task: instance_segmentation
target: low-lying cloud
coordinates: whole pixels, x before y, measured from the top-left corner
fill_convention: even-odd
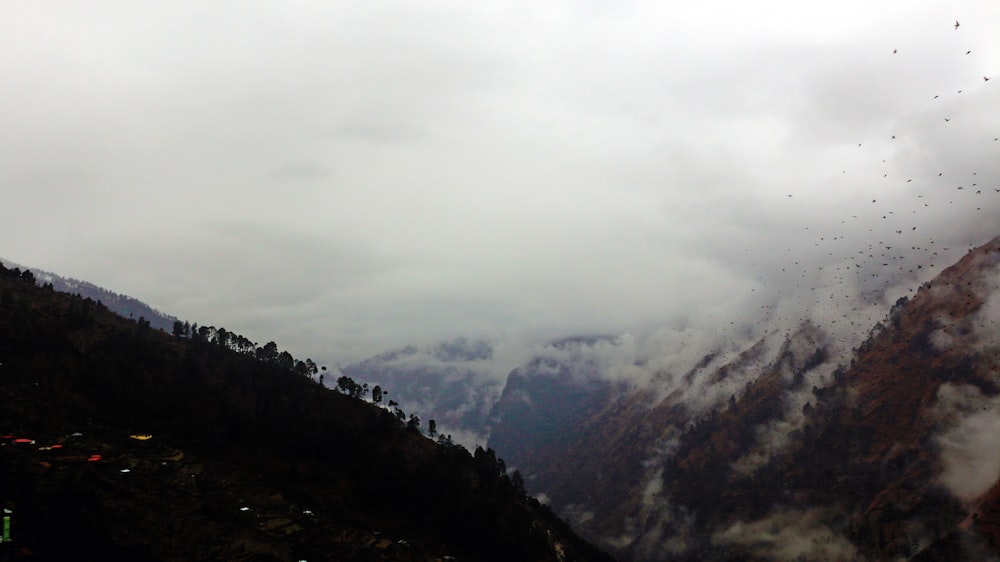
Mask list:
[[[829,513],[821,509],[815,508],[805,511],[795,510],[779,511],[763,519],[750,522],[738,522],[713,535],[712,541],[716,544],[743,548],[752,555],[778,561],[815,560],[838,561],[852,561],[857,559],[856,547],[835,527],[831,526]]]
[[[1000,397],[988,397],[976,386],[945,383],[938,389],[935,413],[945,429],[934,439],[940,449],[942,468],[940,481],[955,497],[963,501],[973,501],[994,486],[1000,478]]]

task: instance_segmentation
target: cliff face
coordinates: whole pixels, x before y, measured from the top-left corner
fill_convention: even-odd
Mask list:
[[[555,459],[563,458],[574,433],[571,429],[593,417],[607,404],[613,391],[613,385],[600,377],[600,366],[588,363],[586,343],[570,340],[550,345],[551,355],[537,358],[510,373],[502,394],[489,414],[494,427],[489,440],[490,447],[504,451],[504,458],[514,466],[536,455],[543,455]]]
[[[774,333],[720,365],[708,356],[701,366],[712,372],[697,379],[724,386],[739,373],[754,372],[746,384],[735,387],[724,406],[693,410],[690,400],[651,385],[632,392],[599,391],[573,422],[561,425],[564,434],[559,448],[519,448],[515,460],[533,484],[590,537],[630,560],[693,559],[898,559],[974,559],[1000,553],[1000,335],[1000,243],[999,239],[975,250],[919,289],[911,300],[900,299],[884,323],[872,329],[868,340],[846,357],[836,355],[825,331],[807,321],[777,341]]]

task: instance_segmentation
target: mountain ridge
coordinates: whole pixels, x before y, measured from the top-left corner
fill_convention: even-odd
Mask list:
[[[913,298],[900,300],[851,355],[836,353],[825,330],[805,322],[786,336],[776,355],[763,357],[751,346],[726,364],[708,355],[683,380],[724,386],[731,373],[753,368],[759,373],[743,388],[734,388],[727,404],[705,411],[691,410],[678,392],[664,394],[653,385],[607,399],[604,409],[564,430],[574,434],[558,453],[527,447],[497,450],[524,471],[528,480],[589,537],[626,560],[833,559],[946,556],[970,559],[998,553],[996,485],[1000,464],[988,465],[994,472],[964,498],[954,488],[962,485],[962,464],[949,463],[948,456],[976,453],[963,430],[982,440],[974,425],[1000,420],[997,330],[1000,242],[998,238],[970,252],[919,288]],[[795,542],[790,535],[812,536],[816,541]],[[968,498],[977,498],[977,509],[967,508]]]
[[[0,258],[0,264],[9,269],[30,270],[39,284],[51,284],[55,291],[72,294],[98,301],[123,317],[135,320],[142,318],[150,323],[152,327],[169,332],[177,318],[156,309],[146,303],[128,295],[120,294],[87,281],[65,277],[49,271],[23,266],[11,261]]]
[[[118,316],[96,302],[37,286],[4,270],[0,280],[0,502],[13,513],[13,541],[0,545],[0,560],[59,560],[82,555],[104,559],[363,560],[443,560],[450,556],[472,560],[611,560],[572,534],[567,525],[516,486],[492,451],[440,445],[401,422],[392,412],[322,387],[302,373],[208,341],[173,336]]]

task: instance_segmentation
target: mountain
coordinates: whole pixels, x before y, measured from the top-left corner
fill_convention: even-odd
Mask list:
[[[175,337],[117,315],[95,301],[37,286],[28,276],[0,268],[0,504],[11,519],[11,540],[0,544],[0,560],[63,560],[76,558],[110,560],[582,560],[611,559],[573,534],[566,523],[528,496],[491,451],[435,443],[385,409],[320,386],[276,357],[231,349],[216,339]]]
[[[542,454],[551,459],[565,459],[567,439],[573,435],[577,426],[602,410],[613,396],[613,384],[603,377],[604,365],[593,348],[596,343],[609,343],[607,338],[591,339],[569,339],[552,343],[541,350],[538,355],[525,365],[514,369],[509,375],[502,394],[491,410],[490,419],[492,426],[489,442],[491,448],[504,451],[505,458],[515,466],[519,466],[521,461]]]
[[[440,432],[452,435],[455,441],[470,447],[486,442],[489,429],[489,414],[502,389],[503,379],[493,372],[494,347],[488,341],[459,338],[454,340],[423,347],[411,346],[377,355],[363,361],[346,365],[340,368],[341,374],[355,380],[390,389],[389,399],[396,401],[406,412],[417,412],[426,420],[435,419]]]
[[[142,318],[150,323],[153,328],[169,332],[177,318],[158,311],[149,305],[135,298],[119,294],[86,281],[63,277],[54,273],[34,268],[27,268],[6,260],[0,259],[0,264],[9,269],[30,270],[37,282],[41,284],[51,284],[55,291],[73,294],[100,302],[114,312],[126,318],[137,319]]]
[[[709,354],[684,371],[657,370],[650,383],[630,388],[596,381],[613,380],[606,375],[575,375],[572,360],[513,371],[498,405],[490,446],[523,472],[532,489],[544,492],[556,510],[572,520],[583,534],[627,560],[1000,560],[1000,257],[1000,237],[964,256],[908,298],[900,298],[882,323],[861,330],[860,346],[844,346],[833,326],[806,319],[784,331],[772,331],[734,352]],[[541,413],[528,405],[553,405],[555,412]]]

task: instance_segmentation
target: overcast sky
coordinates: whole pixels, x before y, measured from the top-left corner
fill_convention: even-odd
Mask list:
[[[381,1],[141,2],[0,0],[0,257],[93,282],[190,321],[219,326],[327,363],[354,360],[403,344],[466,337],[543,339],[749,318],[781,295],[809,289],[861,250],[866,283],[897,283],[914,265],[953,259],[971,245],[1000,234],[1000,2],[993,0],[945,2],[919,0],[815,2]],[[868,250],[893,243],[906,270],[878,276],[882,256]]]

